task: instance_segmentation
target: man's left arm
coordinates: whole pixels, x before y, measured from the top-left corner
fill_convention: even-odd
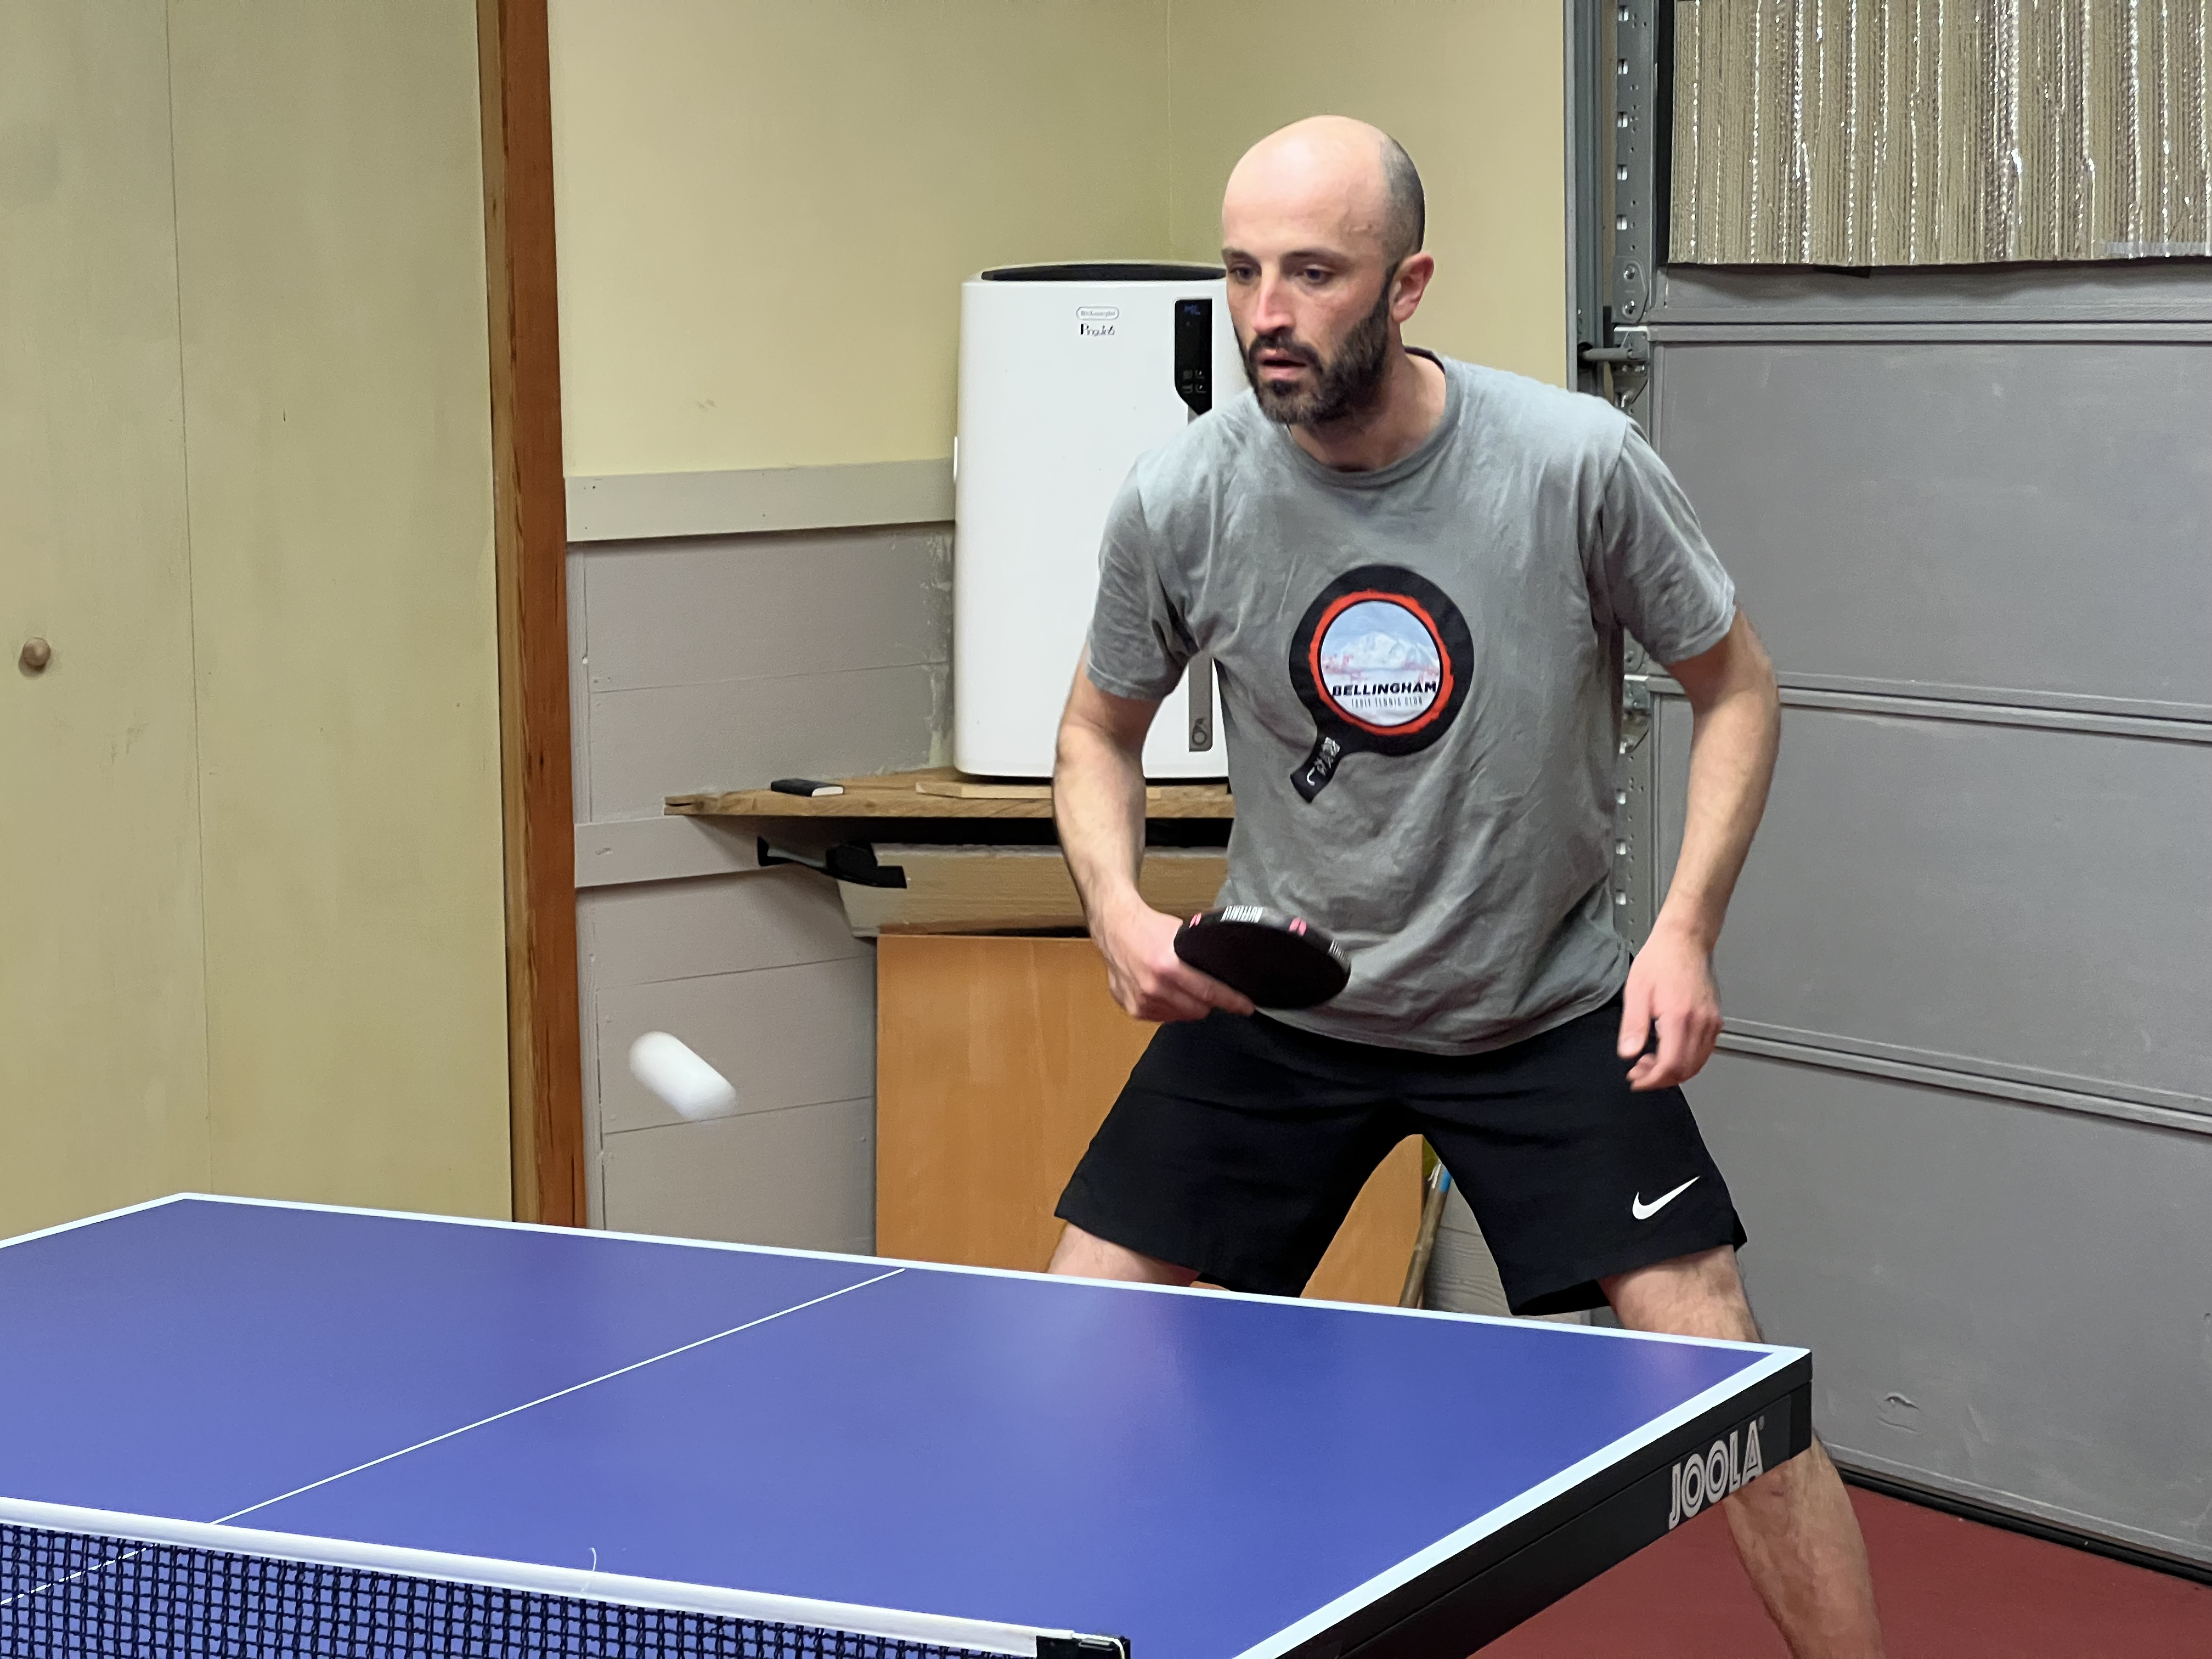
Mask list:
[[[1683,840],[1668,892],[1627,979],[1619,1053],[1635,1062],[1628,1075],[1632,1088],[1644,1091],[1676,1085],[1696,1074],[1710,1057],[1722,1027],[1721,1009],[1710,965],[1729,902],[1765,806],[1778,746],[1779,700],[1771,660],[1746,617],[1739,611],[1723,641],[1698,655],[1667,666],[1692,706],[1694,724]],[[1644,1054],[1653,1027],[1658,1031],[1656,1052]]]

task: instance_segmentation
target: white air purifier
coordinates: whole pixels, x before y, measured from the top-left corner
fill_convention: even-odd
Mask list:
[[[963,284],[956,447],[954,764],[965,774],[1030,778],[1050,776],[1058,723],[1092,615],[1101,538],[1109,507],[1137,458],[1246,385],[1219,269],[1208,266],[1106,263],[1015,267],[986,271]],[[1212,779],[1227,773],[1212,662],[1200,658],[1162,707],[1144,749],[1145,772],[1154,779]]]

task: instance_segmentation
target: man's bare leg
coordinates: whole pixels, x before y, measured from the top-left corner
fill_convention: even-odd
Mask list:
[[[1090,1278],[1188,1286],[1196,1277],[1194,1271],[1153,1258],[1095,1237],[1070,1224],[1066,1225],[1048,1270],[1053,1273]]]
[[[1796,1659],[1880,1659],[1883,1648],[1864,1546],[1848,1496],[1825,1449],[1815,1441],[1806,1452],[1744,1486],[1723,1505],[1740,1553],[1761,1600]],[[1603,1281],[1602,1287],[1624,1326],[1650,1332],[1756,1341],[1760,1339],[1730,1249],[1719,1249],[1645,1267]]]

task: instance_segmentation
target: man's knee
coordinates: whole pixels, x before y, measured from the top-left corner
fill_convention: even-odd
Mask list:
[[[1195,1279],[1195,1271],[1154,1258],[1090,1234],[1072,1224],[1066,1224],[1048,1270],[1055,1274],[1142,1283],[1188,1285]]]
[[[1629,1328],[1666,1334],[1751,1341],[1762,1340],[1745,1295],[1733,1249],[1723,1247],[1654,1264],[1605,1279],[1601,1285],[1620,1320]]]

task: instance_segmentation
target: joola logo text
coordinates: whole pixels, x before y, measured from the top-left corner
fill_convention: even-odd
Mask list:
[[[1764,1474],[1761,1437],[1765,1418],[1754,1419],[1746,1430],[1731,1431],[1725,1440],[1716,1440],[1705,1453],[1678,1462],[1673,1467],[1671,1506],[1667,1525],[1669,1531],[1705,1507],[1733,1494],[1746,1482]]]

